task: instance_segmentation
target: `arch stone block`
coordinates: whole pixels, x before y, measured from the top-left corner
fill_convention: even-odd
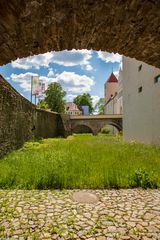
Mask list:
[[[77,49],[88,49],[101,50],[111,52],[116,52],[145,62],[160,68],[160,30],[159,26],[160,20],[160,0],[132,0],[128,1],[110,0],[105,1],[93,0],[81,0],[83,1],[63,0],[47,1],[41,0],[22,0],[0,0],[0,65],[8,63],[12,60],[33,55],[47,52],[52,50]]]

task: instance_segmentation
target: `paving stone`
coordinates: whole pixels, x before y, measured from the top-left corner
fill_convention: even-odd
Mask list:
[[[98,237],[97,236],[96,240],[106,240],[106,237],[102,236]]]
[[[81,203],[87,203],[92,204],[98,202],[98,198],[97,198],[96,194],[91,193],[89,192],[80,191],[73,193],[73,200]]]
[[[160,232],[160,216],[159,212],[160,198],[160,190],[124,189],[126,190],[81,190],[49,191],[24,190],[10,191],[0,190],[1,197],[0,200],[0,238],[19,239],[36,239],[40,240],[47,239],[63,240],[72,239],[78,240],[82,239],[95,240],[107,240],[111,239],[128,240],[146,240],[150,239],[159,240]],[[86,198],[79,202],[73,199],[74,194],[82,192]],[[88,196],[95,196],[88,201]],[[13,207],[14,209],[12,214]]]
[[[111,232],[116,232],[117,230],[118,229],[114,226],[108,226],[108,231]]]
[[[128,236],[123,236],[122,235],[121,240],[129,240],[132,239]]]

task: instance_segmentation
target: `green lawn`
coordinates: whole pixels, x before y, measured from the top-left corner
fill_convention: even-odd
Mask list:
[[[102,135],[94,136],[86,134],[70,136],[66,139],[61,138],[40,140],[36,142],[29,142],[25,144],[23,148],[13,152],[0,160],[0,188],[40,189],[73,188],[125,188],[142,186],[143,188],[149,187],[153,188],[160,187],[160,147],[150,146],[133,143],[132,144],[124,143],[121,139],[111,136]]]

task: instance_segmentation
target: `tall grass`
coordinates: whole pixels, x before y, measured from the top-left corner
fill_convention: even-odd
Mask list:
[[[30,189],[47,189],[64,188],[68,189],[73,188],[126,188],[137,186],[139,186],[141,181],[149,181],[150,185],[144,185],[147,187],[160,187],[160,147],[150,146],[133,143],[131,144],[125,143],[121,140],[114,137],[102,135],[94,136],[88,134],[71,136],[66,139],[47,139],[34,142],[27,142],[23,148],[13,152],[0,160],[0,188],[11,189],[11,188]]]

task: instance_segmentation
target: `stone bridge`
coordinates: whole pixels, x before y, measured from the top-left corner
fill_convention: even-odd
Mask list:
[[[70,116],[70,123],[71,133],[73,133],[76,128],[80,126],[88,127],[93,134],[95,135],[99,133],[102,127],[106,126],[107,125],[111,125],[115,127],[118,131],[122,131],[122,115],[118,114],[110,114],[106,115],[98,115],[80,116]]]

